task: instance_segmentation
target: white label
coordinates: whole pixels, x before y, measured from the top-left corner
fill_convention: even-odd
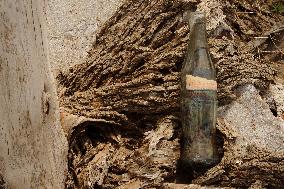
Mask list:
[[[186,75],[186,89],[189,90],[217,90],[217,82],[215,80],[211,80],[204,78],[196,76],[188,75]]]

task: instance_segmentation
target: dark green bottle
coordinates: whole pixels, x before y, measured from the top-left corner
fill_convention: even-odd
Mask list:
[[[217,100],[217,93],[216,72],[214,66],[210,57],[208,43],[207,44],[206,23],[205,14],[201,12],[194,12],[190,14],[190,37],[188,51],[183,66],[181,76],[181,100],[182,122],[182,132],[181,161],[187,165],[194,167],[202,167],[204,168],[209,167],[217,161],[216,146],[216,122]]]

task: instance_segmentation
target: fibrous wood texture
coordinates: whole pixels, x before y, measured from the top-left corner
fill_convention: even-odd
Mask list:
[[[233,18],[237,14],[234,6],[225,11],[218,1],[208,2],[182,1],[158,0],[148,1],[128,0],[103,27],[97,36],[92,48],[86,61],[69,69],[69,71],[58,75],[60,97],[62,110],[62,121],[70,119],[65,129],[69,136],[69,178],[67,184],[69,188],[83,187],[88,188],[96,187],[107,188],[156,188],[161,187],[163,182],[173,182],[176,178],[176,163],[179,157],[179,142],[180,132],[179,109],[179,74],[187,47],[189,27],[184,20],[184,13],[186,9],[198,9],[203,10],[208,13],[208,33],[210,34],[209,43],[218,74],[218,96],[221,104],[227,103],[236,98],[234,91],[238,86],[249,83],[253,84],[257,87],[264,89],[273,81],[274,72],[267,62],[260,61],[253,53],[253,46],[246,46],[247,42],[242,33],[235,32],[240,23]],[[82,121],[71,121],[77,119]]]

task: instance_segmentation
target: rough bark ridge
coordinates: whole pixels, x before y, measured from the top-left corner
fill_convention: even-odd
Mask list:
[[[73,67],[66,73],[62,73],[58,75],[61,105],[63,113],[61,119],[66,119],[71,114],[82,117],[80,119],[85,120],[66,129],[69,134],[69,178],[67,184],[69,188],[83,187],[88,188],[96,187],[109,188],[119,187],[124,188],[142,188],[160,187],[163,182],[171,182],[175,180],[176,162],[179,156],[179,74],[187,47],[189,27],[183,21],[183,14],[186,9],[194,9],[196,1],[181,1],[159,0],[148,1],[128,0],[104,26],[96,39],[85,63]],[[218,93],[220,102],[225,103],[235,98],[233,91],[238,86],[247,83],[251,83],[258,87],[265,88],[272,80],[275,73],[266,62],[260,62],[253,54],[254,46],[246,46],[248,39],[244,39],[243,34],[233,31],[240,26],[235,18],[238,7],[230,7],[232,12],[225,10],[218,1],[202,1],[197,8],[209,13],[208,30],[210,36],[209,43],[212,48],[213,60],[217,65],[219,89]]]

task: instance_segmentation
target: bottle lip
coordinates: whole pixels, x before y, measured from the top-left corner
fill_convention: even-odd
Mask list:
[[[191,12],[189,15],[189,24],[191,28],[192,28],[194,24],[205,23],[205,20],[206,16],[204,12],[198,11],[194,11],[196,12]]]

